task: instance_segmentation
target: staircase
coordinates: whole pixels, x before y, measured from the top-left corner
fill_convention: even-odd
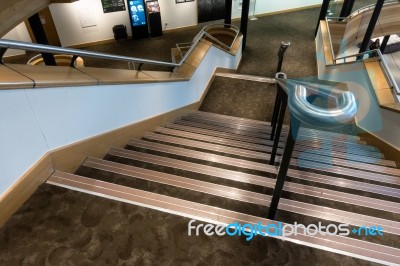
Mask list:
[[[280,159],[286,140],[285,126],[279,145],[276,165],[268,165],[269,156],[273,142],[269,139],[270,123],[198,111],[185,115],[178,120],[145,134],[141,140],[131,139],[124,148],[112,148],[104,159],[88,158],[75,174],[56,172],[47,180],[49,184],[156,210],[214,224],[229,224],[237,221],[242,224],[279,224],[291,224],[295,222],[303,224],[349,224],[349,230],[380,225],[383,229],[384,236],[357,236],[350,232],[350,236],[328,235],[324,236],[300,234],[285,237],[286,241],[367,261],[395,265],[400,264],[400,170],[396,168],[395,162],[387,160],[376,148],[367,145],[356,136],[347,135],[304,128],[300,128],[300,139],[296,144],[275,221],[266,219]]]

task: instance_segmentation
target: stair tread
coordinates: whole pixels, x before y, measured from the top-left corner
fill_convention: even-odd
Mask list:
[[[240,128],[246,128],[249,130],[257,131],[266,133],[270,133],[270,123],[260,123],[256,120],[243,120],[243,118],[230,117],[222,116],[218,114],[202,112],[194,112],[183,116],[182,119],[203,121],[204,122],[214,124],[216,123],[223,124],[229,127]],[[301,127],[300,132],[302,131],[308,134],[326,135],[326,134],[340,137],[344,137],[355,140],[359,140],[358,136],[344,134],[342,133],[333,132],[321,130],[311,128]],[[287,130],[287,125],[283,125],[283,131]]]
[[[318,197],[323,197],[330,200],[337,201],[343,201],[351,204],[373,208],[380,210],[384,210],[389,212],[400,213],[400,204],[372,198],[321,188],[303,185],[290,182],[286,182],[284,189],[296,193]],[[129,145],[141,147],[143,148],[156,150],[171,154],[175,154],[216,162],[222,164],[234,165],[248,168],[249,169],[258,169],[258,170],[270,173],[276,173],[276,169],[268,165],[240,160],[229,158],[231,157],[215,156],[211,157],[206,153],[188,150],[186,149],[173,147],[166,145],[138,140],[130,140]],[[290,170],[288,174],[291,176],[296,175],[305,178],[304,174],[310,174],[307,172],[300,172],[296,170]],[[380,189],[380,193],[385,193],[386,187],[380,186],[370,186],[376,189],[375,193]],[[392,195],[398,196],[398,191],[388,188],[386,193],[393,193]],[[264,184],[268,185],[266,177],[262,177],[265,179]],[[338,181],[339,185],[343,181],[339,179]],[[124,151],[125,154],[129,154],[129,151]],[[332,181],[336,178],[332,177]],[[360,182],[356,183],[360,185]]]
[[[335,157],[374,164],[382,165],[383,166],[396,167],[396,163],[393,161],[377,158],[372,156],[368,156],[368,152],[366,155],[360,155],[362,152],[362,150],[358,150],[352,151],[351,146],[348,148],[340,148],[335,146],[329,147],[325,147],[324,142],[320,141],[316,142],[303,142],[299,141],[301,142],[297,142],[294,149],[298,151],[311,151],[315,152],[319,151],[323,151],[327,149],[331,149],[333,151],[330,151],[333,157]],[[263,139],[248,137],[243,136],[239,135],[216,131],[189,126],[171,123],[167,123],[165,127],[169,128],[182,131],[195,133],[204,135],[217,137],[230,139],[248,143],[256,144],[260,145],[273,146],[273,141],[267,139]],[[280,148],[284,148],[284,144],[280,142],[278,146]]]
[[[113,148],[109,151],[109,155],[127,158],[127,159],[136,160],[148,163],[156,164],[168,167],[172,167],[201,174],[204,174],[224,179],[271,188],[275,188],[275,180],[271,178],[267,178],[262,176],[235,171],[217,167],[189,162],[156,155],[133,151],[120,148]],[[358,205],[364,200],[364,205],[372,202],[371,208],[375,207],[381,209],[383,205],[391,205],[399,210],[400,214],[400,203],[394,203],[387,201],[377,200],[362,196],[358,197],[350,194],[331,190],[294,183],[287,181],[285,184],[284,190],[290,192],[304,194],[311,196],[325,198],[332,200],[337,200],[338,198],[328,196],[331,195],[336,196],[343,199],[347,199],[347,203],[350,203]],[[370,188],[375,188],[374,192],[380,189],[380,193],[385,194],[392,192],[393,196],[400,197],[400,190],[381,186],[371,185]],[[363,184],[360,182],[348,182],[340,180],[341,185],[353,185],[358,183]],[[333,177],[328,177],[325,179],[336,179]],[[305,174],[308,172],[300,173],[300,175]],[[386,210],[393,211],[393,208]],[[307,194],[303,192],[307,190]],[[299,174],[297,171],[295,174]]]
[[[356,154],[368,152],[368,156],[382,158],[382,154],[374,147],[360,144],[355,142],[354,143],[350,143],[346,141],[333,138],[318,138],[307,135],[302,138],[304,139],[299,138],[299,145],[303,145],[300,143],[307,141],[322,141],[327,144],[331,145],[340,149],[345,149],[350,148],[349,152]],[[180,125],[190,126],[198,128],[206,129],[221,132],[239,135],[242,136],[256,138],[264,140],[269,140],[270,138],[269,134],[267,134],[256,132],[252,132],[223,127],[217,125],[205,124],[191,121],[181,120],[177,120],[173,123]],[[286,141],[286,136],[281,136],[279,141],[283,146]],[[308,146],[310,144],[304,144]]]
[[[213,153],[218,152],[235,156],[239,156],[244,158],[262,160],[266,162],[268,161],[268,156],[264,153],[256,151],[252,151],[215,144],[208,143],[171,136],[147,132],[143,137],[147,139],[170,143],[189,147],[193,147],[208,151]],[[367,171],[360,170],[331,165],[329,168],[325,165],[320,163],[309,161],[305,161],[307,164],[307,168],[325,172],[333,173],[345,176],[352,177],[397,185],[400,186],[400,178],[395,176],[376,173],[371,173]],[[296,166],[296,162],[293,158],[291,161],[291,165]]]
[[[345,160],[338,158],[334,158],[337,156],[331,156],[337,154],[328,150],[323,150],[322,153],[316,150],[308,149],[300,149],[300,152],[296,148],[293,153],[294,157],[302,156],[303,159],[316,160],[318,161],[322,159],[320,156],[327,157],[330,161],[329,163],[340,165],[353,168],[361,168],[372,171],[377,172],[393,175],[400,176],[400,170],[396,168],[392,168],[378,165],[372,165],[369,163],[357,162]],[[271,153],[272,147],[267,145],[263,145],[250,143],[218,137],[183,131],[174,129],[164,128],[158,127],[155,131],[156,133],[160,133],[178,137],[204,141],[233,147],[264,152],[267,153]],[[283,154],[283,149],[278,147],[278,154]],[[307,153],[302,152],[301,151],[306,151]],[[344,156],[345,159],[348,156]]]
[[[217,196],[230,199],[263,206],[269,206],[272,197],[268,195],[253,192],[221,185],[206,182],[169,174],[113,162],[92,158],[88,158],[83,165],[88,167],[136,178],[144,179],[148,181],[155,182],[180,188]],[[317,218],[359,226],[373,226],[379,224],[385,228],[385,232],[400,235],[400,222],[393,221],[369,216],[315,205],[282,198],[279,205],[279,209],[302,214],[306,214]]]
[[[50,184],[65,187],[87,193],[110,198],[170,213],[213,223],[218,224],[228,224],[237,221],[245,222],[251,224],[256,224],[260,222],[263,224],[275,223],[277,226],[278,222],[219,208],[153,193],[96,180],[75,175],[60,172],[56,172],[46,181]],[[323,238],[300,234],[291,236],[287,236],[285,240],[324,249],[329,248],[331,251],[353,256],[367,258],[378,262],[391,263],[400,263],[400,253],[399,249],[391,247],[341,236],[330,236],[328,235]]]

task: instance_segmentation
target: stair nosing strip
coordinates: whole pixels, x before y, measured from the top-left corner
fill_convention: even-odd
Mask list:
[[[157,127],[155,131],[157,133],[173,136],[174,137],[187,138],[192,140],[208,142],[230,147],[263,152],[266,153],[271,153],[272,147],[256,144],[250,144],[239,141],[234,140],[230,140],[219,137],[211,136],[195,133],[161,127]],[[295,150],[292,155],[293,157],[297,158],[302,155],[304,160],[314,161],[320,159],[313,159],[313,156],[325,156],[331,160],[332,164],[358,169],[361,168],[371,171],[400,177],[400,170],[396,168],[392,168],[378,165],[373,165],[362,162],[357,162],[357,163],[339,158],[336,158],[330,155],[330,151],[325,151],[329,154],[326,155],[322,153],[312,153],[314,151],[312,149],[308,149],[304,151]],[[279,154],[282,154],[283,150],[278,148]],[[309,152],[316,155],[308,155],[307,152]],[[308,157],[304,158],[304,156],[305,155]]]
[[[268,207],[272,197],[268,195],[253,192],[249,191],[197,180],[165,173],[113,162],[94,158],[88,158],[83,165],[87,167],[141,179],[162,184],[224,198],[258,205]],[[306,203],[298,203],[297,201],[281,198],[283,205],[279,204],[278,209],[287,211],[303,209],[307,206],[310,208],[308,213],[313,211],[319,213],[319,215],[314,213],[314,218],[326,219],[328,215],[332,221],[339,222],[343,222],[343,219],[347,219],[345,223],[357,226],[368,226],[382,225],[385,231],[393,234],[400,235],[400,222],[393,221],[385,219],[355,213],[351,213],[358,218],[349,217],[350,213],[348,212]],[[336,213],[327,214],[326,210],[330,210]],[[293,212],[304,215],[298,211]],[[341,212],[341,216],[336,214]]]
[[[231,116],[229,116],[213,113],[207,112],[198,111],[190,113],[181,116],[189,119],[192,118],[200,118],[203,120],[209,119],[217,122],[234,123],[248,124],[249,127],[262,128],[270,127],[272,123],[263,121],[243,118]],[[345,134],[341,133],[319,130],[314,128],[310,128],[302,127],[303,130],[311,132],[315,132],[318,134],[324,133],[330,134],[338,136],[344,136],[359,140],[359,136]],[[287,125],[283,125],[284,130],[286,130],[288,126]]]
[[[269,129],[271,125],[262,125],[258,126],[249,124],[249,123],[238,121],[230,120],[232,121],[227,121],[227,119],[214,119],[201,115],[200,116],[191,114],[183,115],[181,119],[188,120],[198,120],[208,122],[211,124],[219,123],[217,124],[223,124],[229,127],[233,127],[235,123],[238,124],[242,127],[248,128],[249,130],[253,129],[253,131],[265,133],[270,133]],[[328,134],[333,136],[349,138],[353,140],[359,140],[359,136],[350,135],[339,133],[327,131],[320,130],[309,128],[301,127],[299,132],[315,135],[324,134]],[[284,132],[287,130],[288,126],[284,124],[283,131]]]
[[[261,145],[272,146],[274,141],[267,139],[259,139],[250,137],[246,137],[239,135],[231,134],[224,132],[216,131],[183,125],[181,124],[167,123],[165,127],[177,130],[210,136],[229,139],[249,143]],[[375,164],[383,166],[392,167],[397,167],[394,161],[385,160],[380,158],[363,156],[356,153],[351,155],[351,150],[346,149],[343,153],[339,151],[335,145],[329,152],[335,157],[343,159],[349,159],[349,160]],[[301,152],[308,151],[318,153],[316,152],[328,150],[315,144],[313,147],[311,143],[310,146],[308,146],[298,142],[294,147],[295,151],[299,151]],[[279,149],[284,149],[284,143],[280,142],[278,148]]]
[[[363,207],[373,208],[374,205],[376,210],[384,210],[388,212],[400,213],[400,204],[395,202],[385,201],[378,199],[361,196],[338,191],[304,185],[286,181],[285,183],[284,190],[290,192],[325,199],[333,200]],[[210,169],[214,168],[216,173],[217,168],[212,166],[202,165],[190,162],[187,162],[169,158],[164,158],[169,164],[160,162],[156,163],[155,160],[146,160],[142,158],[141,161],[151,163],[155,163],[162,166],[166,166],[176,161],[180,161],[180,169],[187,171],[190,171],[202,174],[207,174],[212,176],[226,179],[249,184],[253,184],[273,189],[275,185],[274,179],[272,179],[260,176],[252,175],[245,173],[224,169],[220,172],[225,172],[227,176],[225,178],[220,174],[213,175],[192,169],[196,167],[199,169]],[[156,158],[160,161],[161,156],[133,151],[120,148],[112,148],[109,153],[109,155],[123,157],[129,159],[138,160],[136,156],[131,156],[134,154],[145,154],[147,158],[151,157]],[[234,174],[228,175],[233,172],[237,173],[242,176],[246,176],[250,179],[254,180],[257,184],[243,181],[245,180],[238,178],[233,179]],[[190,170],[188,167],[183,168],[182,164],[192,165]],[[390,204],[394,205],[391,209],[389,208]],[[397,208],[397,212],[392,210]]]
[[[199,123],[192,121],[181,120],[177,120],[173,123],[180,125],[189,125],[198,128],[213,130],[220,132],[224,132],[230,134],[236,134],[242,136],[249,136],[253,138],[256,138],[264,140],[270,140],[269,135],[253,133],[250,133],[238,131],[232,132],[232,129],[226,128],[221,127],[217,125],[211,125]],[[370,157],[371,156],[382,158],[382,154],[378,151],[377,152],[375,147],[368,146],[364,146],[357,143],[348,142],[331,139],[321,139],[326,140],[331,143],[333,147],[340,149],[348,149],[349,145],[353,147],[348,151],[355,154],[359,154],[363,152],[368,152]],[[286,136],[282,135],[279,141],[283,145],[286,140]]]
[[[267,162],[268,154],[259,152],[224,146],[216,144],[207,143],[170,136],[159,134],[147,132],[144,134],[144,138],[186,146],[198,148],[205,150],[212,151],[223,152],[221,153],[236,155],[248,158],[262,160]],[[331,166],[328,171],[326,165],[311,161],[307,161],[307,168],[314,169],[325,172],[333,173],[347,176],[376,181],[384,183],[400,185],[400,177],[392,176],[385,175],[377,173],[372,173],[372,176],[367,176],[370,172],[342,167],[338,166]],[[295,163],[296,161],[295,159],[291,159],[290,165],[297,166]],[[279,160],[280,156],[277,156],[277,160]]]

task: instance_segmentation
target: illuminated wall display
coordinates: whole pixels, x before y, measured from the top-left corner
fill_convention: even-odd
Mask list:
[[[130,0],[132,1],[128,1],[129,5],[129,11],[132,27],[144,26],[148,24],[147,23],[145,8],[145,5],[143,0]]]
[[[126,9],[124,0],[102,0],[103,12],[106,13],[121,11],[125,11]]]
[[[157,37],[162,36],[162,26],[159,1],[155,0],[149,0],[151,1],[146,1],[146,7],[148,15],[148,20],[150,35],[152,37]]]
[[[148,14],[159,13],[160,13],[160,7],[158,1],[146,1],[146,5]]]

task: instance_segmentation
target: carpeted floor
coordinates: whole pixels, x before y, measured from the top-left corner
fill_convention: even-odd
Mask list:
[[[47,185],[42,185],[37,191],[9,221],[0,229],[0,265],[371,265],[367,262],[270,238],[255,238],[251,243],[237,237],[187,237],[187,224],[189,219],[144,208]],[[287,53],[283,69],[291,77],[316,76],[316,68],[314,39],[313,35],[319,9],[310,9],[297,12],[260,18],[256,21],[250,21],[248,43],[239,72],[257,75],[272,76],[276,68],[278,46],[283,39],[292,43]],[[273,86],[258,86],[251,82],[229,81],[217,77],[202,107],[203,110],[263,120],[270,120],[273,99],[275,95]],[[189,30],[170,32],[159,38],[123,42],[89,48],[93,50],[170,61],[170,48],[178,42],[190,41],[200,28],[194,28]],[[104,62],[93,59],[86,59],[86,66],[126,68],[126,64],[117,62]]]

